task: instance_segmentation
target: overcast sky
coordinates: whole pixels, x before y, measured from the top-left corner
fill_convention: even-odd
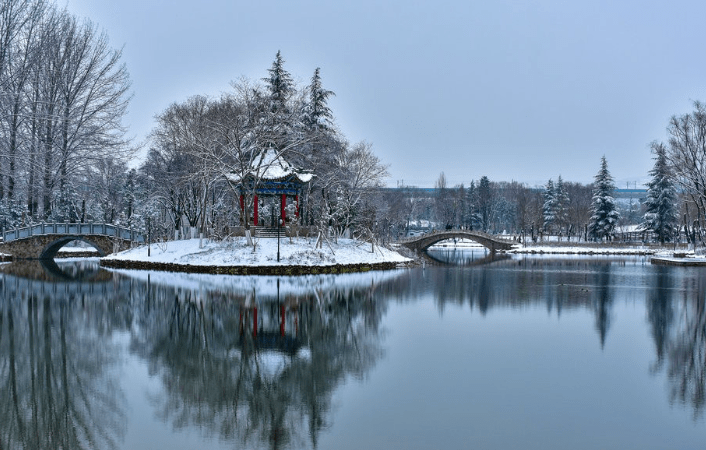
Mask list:
[[[691,112],[693,100],[706,100],[706,25],[706,1],[589,1],[363,0],[349,1],[245,0],[65,0],[69,12],[92,20],[108,33],[112,46],[120,49],[132,79],[133,100],[126,121],[132,136],[142,141],[155,124],[153,118],[170,104],[198,94],[216,96],[229,90],[231,80],[265,78],[278,50],[282,51],[286,68],[302,86],[307,85],[316,67],[320,67],[324,87],[337,93],[330,101],[339,128],[351,142],[368,141],[382,161],[390,166],[388,185],[433,186],[442,170],[451,186],[487,176],[493,181],[521,181],[536,185],[561,175],[565,181],[591,182],[599,169],[601,155],[606,155],[610,172],[623,188],[629,182],[644,182],[653,164],[648,143],[665,139],[669,117]]]

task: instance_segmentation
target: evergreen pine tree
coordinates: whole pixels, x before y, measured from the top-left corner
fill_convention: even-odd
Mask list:
[[[544,200],[543,207],[543,228],[547,231],[551,231],[552,226],[556,223],[556,210],[557,202],[554,184],[552,179],[549,179],[545,187],[543,195]]]
[[[466,221],[466,225],[469,230],[480,229],[480,221],[478,201],[478,190],[476,186],[475,181],[472,180],[469,187],[466,191],[466,206],[467,210]]]
[[[265,122],[270,136],[267,145],[271,145],[280,150],[286,147],[297,122],[300,118],[295,115],[290,107],[290,100],[296,91],[292,76],[284,68],[284,61],[279,50],[270,70],[268,69],[269,77],[264,78],[268,95],[264,100],[268,102],[268,116]]]
[[[490,229],[491,222],[492,195],[489,178],[486,176],[482,176],[477,187],[478,205],[478,211],[479,227],[481,231],[486,232]]]
[[[673,182],[672,172],[667,160],[666,149],[662,143],[653,143],[652,147],[655,154],[655,163],[653,168],[649,173],[652,178],[648,185],[647,198],[645,202],[646,210],[642,224],[644,229],[654,232],[662,245],[671,239],[675,227],[678,221],[676,206],[676,191]]]
[[[617,210],[613,196],[615,188],[613,179],[608,170],[606,159],[604,155],[601,160],[601,167],[595,178],[593,194],[592,213],[589,224],[588,231],[590,236],[595,239],[611,238],[620,216]]]
[[[288,113],[287,103],[290,97],[295,91],[294,83],[291,74],[284,69],[284,61],[279,50],[270,70],[268,68],[269,77],[262,80],[266,82],[269,93],[271,113]]]
[[[560,229],[568,225],[568,212],[570,201],[570,199],[562,178],[560,175],[555,186],[556,210],[556,224]]]
[[[309,94],[309,100],[306,106],[304,121],[308,128],[324,131],[330,129],[333,123],[333,115],[327,104],[328,97],[336,95],[333,91],[323,89],[320,74],[320,68],[316,68],[310,84],[308,88]]]

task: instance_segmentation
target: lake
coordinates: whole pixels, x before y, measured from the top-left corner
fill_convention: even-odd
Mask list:
[[[706,442],[706,278],[701,268],[651,266],[648,258],[525,256],[493,258],[482,252],[443,249],[429,252],[435,261],[418,268],[356,274],[291,277],[250,277],[178,274],[143,271],[104,271],[95,260],[58,260],[54,263],[26,262],[0,265],[0,399],[0,449],[262,449],[419,449],[442,448],[524,449],[702,449]]]

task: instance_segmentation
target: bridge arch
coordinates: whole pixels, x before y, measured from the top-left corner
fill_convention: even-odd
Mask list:
[[[467,239],[472,240],[484,246],[494,253],[497,250],[508,250],[512,248],[513,242],[497,238],[489,234],[477,231],[463,230],[446,230],[429,233],[401,242],[402,245],[413,250],[422,251],[439,242],[450,239]]]
[[[85,242],[95,248],[98,252],[100,257],[106,256],[112,252],[112,243],[109,248],[103,248],[105,243],[102,246],[99,242],[98,236],[93,237],[79,236],[62,236],[47,244],[41,252],[39,258],[40,259],[51,259],[55,257],[60,249],[70,242],[77,241]]]

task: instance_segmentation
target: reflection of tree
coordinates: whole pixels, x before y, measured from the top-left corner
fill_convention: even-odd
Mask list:
[[[604,348],[608,330],[610,323],[610,314],[613,301],[612,294],[610,287],[611,269],[611,265],[603,265],[599,268],[595,295],[592,302],[596,321],[596,328],[599,334],[601,348]]]
[[[534,305],[544,305],[549,312],[555,311],[559,316],[563,309],[586,308],[594,311],[596,328],[602,348],[610,326],[610,318],[614,295],[611,285],[612,266],[620,261],[616,259],[554,259],[546,256],[542,258],[527,258],[507,260],[499,260],[485,266],[447,268],[431,267],[416,270],[385,285],[385,297],[410,300],[422,296],[432,295],[439,309],[443,313],[447,305],[467,305],[483,314],[495,308],[508,308],[519,309]]]
[[[654,340],[657,360],[652,370],[656,372],[663,366],[665,351],[668,343],[670,331],[674,320],[674,314],[670,292],[672,286],[671,277],[669,273],[670,268],[663,266],[655,266],[654,284],[650,290],[647,300],[647,312],[651,330],[651,334]]]
[[[21,296],[11,295],[4,289],[0,305],[0,392],[4,400],[0,408],[0,449],[93,449],[116,448],[124,432],[125,416],[123,399],[110,368],[117,360],[117,349],[100,337],[95,328],[86,324],[87,310],[78,298],[62,300],[25,292]],[[2,282],[12,282],[7,276]]]
[[[164,393],[151,396],[158,416],[177,428],[197,426],[206,433],[254,447],[282,448],[303,446],[306,441],[316,448],[319,432],[327,427],[333,392],[347,376],[362,377],[381,355],[379,327],[383,307],[374,296],[374,287],[322,289],[298,296],[290,294],[281,299],[260,297],[256,292],[222,302],[213,291],[207,296],[194,291],[152,286],[137,319],[139,331],[133,335],[132,350],[148,360],[151,372],[159,374],[163,381]]]
[[[696,417],[702,415],[706,399],[706,281],[699,277],[697,285],[683,301],[678,315],[679,319],[675,333],[667,346],[668,372],[671,389],[670,394],[672,401],[676,400],[692,406]]]

